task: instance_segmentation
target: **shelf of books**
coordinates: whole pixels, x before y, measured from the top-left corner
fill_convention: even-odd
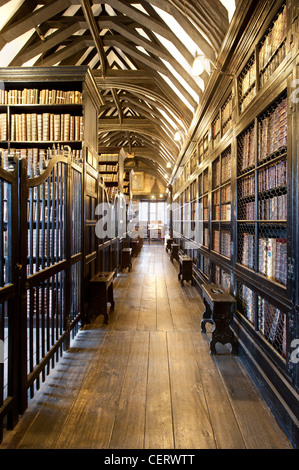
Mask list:
[[[249,58],[238,76],[237,84],[238,92],[239,113],[243,113],[255,98],[259,90],[261,90],[274,73],[281,65],[286,57],[288,52],[287,39],[288,28],[287,23],[287,9],[286,2],[284,2],[262,38]]]
[[[29,176],[37,176],[45,167],[55,153],[61,153],[66,147],[72,151],[74,163],[82,165],[83,117],[82,83],[76,83],[77,89],[66,89],[72,85],[65,83],[52,83],[46,88],[43,82],[30,83],[30,88],[26,82],[5,82],[5,88],[0,91],[0,107],[3,112],[0,117],[1,121],[1,132],[0,137],[1,143],[2,167],[7,168],[11,159],[28,158]],[[53,152],[53,143],[56,148]]]
[[[276,352],[281,358],[286,359],[286,326],[287,324],[286,313],[284,312],[265,297],[257,294],[256,292],[241,282],[237,282],[237,287],[236,294],[238,311],[243,315],[257,332],[261,334],[266,341]]]
[[[212,250],[216,253],[221,255],[227,258],[231,258],[231,147],[229,147],[223,152],[212,162],[212,191],[211,195],[212,201]]]
[[[287,156],[287,96],[283,94],[247,129],[238,138],[238,169],[237,184],[238,190],[237,194],[238,200],[237,218],[238,224],[238,263],[262,275],[267,279],[275,282],[282,286],[286,286],[287,282]],[[254,152],[253,137],[257,127],[258,137],[258,148]]]
[[[248,284],[240,282],[240,276],[237,271],[238,286],[237,290],[239,306],[239,310],[262,336],[266,342],[274,348],[281,358],[286,358],[286,311],[283,306],[279,307],[279,298],[287,300],[289,296],[288,281],[288,250],[289,228],[287,223],[288,215],[288,192],[287,137],[287,95],[285,91],[246,128],[237,138],[237,241],[238,245],[236,270],[239,265],[248,269],[253,283],[260,283],[263,287],[264,295],[260,295]]]
[[[100,156],[99,165],[99,173],[102,180],[106,188],[109,201],[112,201],[118,190],[120,177],[119,172],[120,172],[119,163],[119,154],[104,154]]]
[[[274,72],[278,68],[285,58],[287,54],[286,37],[287,39],[287,10],[286,3],[284,3],[275,17],[258,46],[259,62],[259,81],[260,87],[263,87],[264,85]]]

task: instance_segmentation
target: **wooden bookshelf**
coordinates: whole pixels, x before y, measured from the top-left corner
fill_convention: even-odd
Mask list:
[[[193,191],[192,186],[196,180],[198,209],[197,223],[200,235],[196,241],[192,240],[196,254],[193,264],[193,274],[199,290],[203,282],[213,282],[230,291],[237,299],[237,311],[234,318],[234,330],[241,339],[240,356],[244,362],[254,373],[257,381],[267,388],[270,382],[272,388],[270,394],[277,405],[273,405],[283,426],[283,417],[288,413],[279,397],[286,392],[293,411],[292,395],[298,391],[298,376],[291,361],[291,340],[297,338],[298,332],[298,293],[298,242],[297,232],[298,220],[298,195],[297,134],[294,112],[292,77],[297,76],[297,63],[291,60],[290,48],[296,56],[296,47],[292,39],[292,9],[288,2],[278,2],[270,8],[272,12],[242,54],[237,69],[235,60],[230,70],[236,69],[233,89],[236,93],[236,112],[234,112],[234,92],[230,93],[230,78],[222,77],[223,87],[219,84],[217,93],[211,95],[204,121],[198,134],[198,170],[186,181],[179,175],[175,181],[174,202],[181,204],[182,191]],[[175,238],[185,253],[190,241],[185,233],[181,232],[182,244],[179,232]],[[290,434],[294,437],[295,426],[290,416],[288,420],[293,430]],[[258,372],[262,363],[266,378]],[[285,383],[281,379],[281,372],[289,385],[285,389]],[[190,222],[194,222],[194,212],[191,208]],[[248,359],[248,349],[252,355]]]

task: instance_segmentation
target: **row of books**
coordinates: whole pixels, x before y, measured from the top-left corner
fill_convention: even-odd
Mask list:
[[[227,203],[231,202],[231,186],[230,184],[225,186],[221,189],[221,202],[223,203]]]
[[[255,83],[256,79],[256,73],[255,60],[254,55],[248,62],[239,78],[239,88],[241,95],[241,99]]]
[[[255,177],[253,173],[252,175],[244,177],[238,181],[238,196],[242,198],[242,197],[246,197],[251,196],[255,194]]]
[[[228,153],[222,156],[221,165],[221,180],[223,184],[231,179],[231,155],[232,154]]]
[[[56,206],[51,204],[49,206],[47,203],[47,193],[44,200],[45,204],[43,205],[41,200],[34,199],[33,202],[27,201],[27,222],[52,222],[56,223],[57,219],[57,210]],[[44,192],[48,193],[52,193],[53,190],[51,186]]]
[[[259,296],[258,299],[258,327],[259,331],[263,334],[266,340],[284,357],[286,357],[286,321],[285,314],[281,310],[277,308],[267,300]]]
[[[266,62],[265,63],[265,67],[261,70],[260,75],[260,87],[264,86],[264,85],[269,79],[281,63],[285,58],[286,56],[286,37],[281,44],[278,47],[275,53],[271,57],[271,59]]]
[[[229,258],[230,258],[231,254],[231,232],[229,231],[224,231],[224,229],[221,233],[221,254]]]
[[[77,149],[63,148],[62,146],[54,144],[52,148],[43,149],[39,148],[25,148],[19,149],[11,148],[10,150],[6,149],[0,149],[0,157],[1,167],[6,170],[10,169],[11,160],[17,161],[17,159],[26,158],[28,162],[27,170],[28,176],[33,177],[42,173],[47,166],[50,160],[56,155],[63,155],[67,157],[70,152],[72,161],[78,165],[82,166],[82,149]]]
[[[118,174],[109,174],[107,175],[103,175],[101,176],[104,183],[105,182],[118,182]]]
[[[221,209],[220,211],[219,205],[215,206],[213,206],[213,220],[218,221],[220,220],[219,217],[219,216],[221,212],[221,221],[230,221],[231,219],[231,205],[229,204],[225,204],[221,205]]]
[[[2,235],[3,239],[2,254],[2,258],[7,258],[8,254],[8,235],[7,230],[3,230]]]
[[[285,39],[287,34],[287,16],[286,5],[285,5],[275,21],[272,27],[268,32],[265,37],[260,46],[259,55],[259,66],[261,70],[268,66],[269,63],[273,58]],[[272,73],[275,70],[271,69]]]
[[[217,252],[218,254],[220,251],[220,234],[219,230],[213,230],[212,243],[213,251]]]
[[[222,108],[222,120],[223,134],[227,132],[231,126],[232,124],[232,104],[233,106],[232,100],[232,96],[230,96],[223,107]]]
[[[267,277],[280,283],[286,286],[287,280],[287,239],[271,238],[259,238],[259,272]]]
[[[214,141],[218,142],[216,141],[220,140],[221,134],[221,127],[220,117],[219,113],[214,121],[213,120],[212,127],[212,133],[213,141]]]
[[[244,314],[249,321],[253,324],[254,324],[255,320],[255,295],[253,291],[249,288],[243,284],[240,289],[239,298],[240,303],[241,301],[241,310],[242,308]]]
[[[254,87],[253,86],[250,90],[241,101],[240,108],[241,113],[246,109],[255,97],[256,95],[256,88]]]
[[[109,172],[118,171],[118,163],[114,164],[100,164],[99,167],[99,172]]]
[[[44,89],[40,90],[35,88],[29,89],[25,88],[21,90],[10,90],[0,89],[0,105],[8,105],[12,104],[16,105],[23,104],[40,104],[44,105],[59,104],[82,104],[82,93],[78,91],[69,91]]]
[[[248,168],[252,167],[255,163],[254,132],[254,128],[251,128],[242,134],[238,140],[238,170],[239,172],[243,171]]]
[[[7,199],[3,198],[2,201],[2,219],[5,224],[8,220],[8,214]]]
[[[24,113],[20,114],[11,114],[11,132],[10,141],[34,141],[38,142],[49,141],[80,141],[82,136],[82,130],[83,120],[82,116],[74,116],[70,114],[62,114],[44,113],[40,114],[34,113],[29,114]]]
[[[51,228],[43,230],[35,228],[28,230],[28,256],[35,258],[39,253],[39,264],[43,258],[46,262],[47,257],[48,258],[54,257],[55,260],[61,260],[63,257],[63,242],[60,236],[60,230],[55,228]]]
[[[246,267],[253,269],[254,267],[254,252],[255,244],[254,235],[250,233],[246,233],[242,234],[243,244],[241,245],[240,243],[240,248],[242,248],[241,255],[241,264]]]
[[[6,141],[7,139],[7,114],[5,113],[1,113],[0,116],[0,141]]]
[[[209,138],[207,133],[200,141],[198,147],[198,156],[199,164],[203,161],[205,156],[208,151],[208,146]]]
[[[238,216],[238,220],[255,220],[255,202],[253,201],[251,202],[247,202],[239,207]]]
[[[287,220],[287,194],[282,195],[273,197],[268,199],[264,199],[259,201],[259,220]],[[252,220],[254,219],[249,219]]]
[[[220,160],[221,159],[217,158],[218,159],[213,162],[213,189],[219,186],[220,184]]]
[[[285,158],[284,160],[266,167],[259,171],[259,174],[258,178],[259,182],[259,192],[266,191],[271,189],[278,188],[286,186],[287,182],[287,163]]]
[[[217,266],[216,267],[214,275],[214,282],[219,285],[223,288],[225,292],[230,292],[231,283],[230,274],[222,270]]]
[[[259,122],[259,160],[262,160],[282,148],[287,147],[287,100],[286,98],[279,102],[276,106],[272,111],[268,113],[261,118]]]

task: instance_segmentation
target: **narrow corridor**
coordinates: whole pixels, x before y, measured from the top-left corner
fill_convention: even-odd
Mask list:
[[[289,444],[238,358],[230,355],[228,348],[222,346],[216,358],[209,355],[209,345],[210,333],[203,334],[199,331],[204,306],[194,286],[186,284],[182,288],[177,278],[178,266],[175,260],[172,265],[163,245],[145,245],[138,257],[133,260],[132,272],[121,272],[114,282],[115,310],[111,313],[108,325],[103,325],[103,316],[99,317],[79,332],[70,350],[64,356],[30,403],[28,409],[14,430],[5,432],[1,448],[56,449],[230,449],[290,448]]]

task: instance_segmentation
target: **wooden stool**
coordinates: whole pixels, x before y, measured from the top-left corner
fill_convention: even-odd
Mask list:
[[[179,262],[179,245],[177,244],[172,243],[171,246],[171,252],[170,259],[172,263],[174,258],[175,259]]]
[[[222,344],[231,343],[231,350],[232,354],[237,354],[237,341],[232,330],[230,329],[229,325],[233,317],[232,308],[236,301],[234,297],[227,293],[225,293],[221,287],[215,284],[203,284],[202,287],[203,300],[206,307],[201,324],[201,331],[205,333],[206,331],[205,324],[208,322],[216,325],[212,333],[212,338],[210,342],[210,353],[214,355],[216,354],[216,350],[215,346],[218,341]]]
[[[114,310],[115,303],[113,297],[113,286],[114,272],[100,272],[95,275],[89,282],[89,306],[88,310],[90,315],[94,314],[99,315],[104,314],[104,323],[108,324],[108,318],[107,303],[109,302],[111,305],[110,309]]]
[[[132,259],[131,261],[132,253],[132,248],[123,248],[121,252],[121,269],[129,268],[129,272],[131,270],[132,264]]]
[[[181,283],[182,287],[184,285],[184,281],[187,281],[188,283],[190,280],[193,286],[193,281],[192,268],[193,262],[192,258],[191,258],[186,255],[179,255],[180,271],[179,269],[178,279]]]

